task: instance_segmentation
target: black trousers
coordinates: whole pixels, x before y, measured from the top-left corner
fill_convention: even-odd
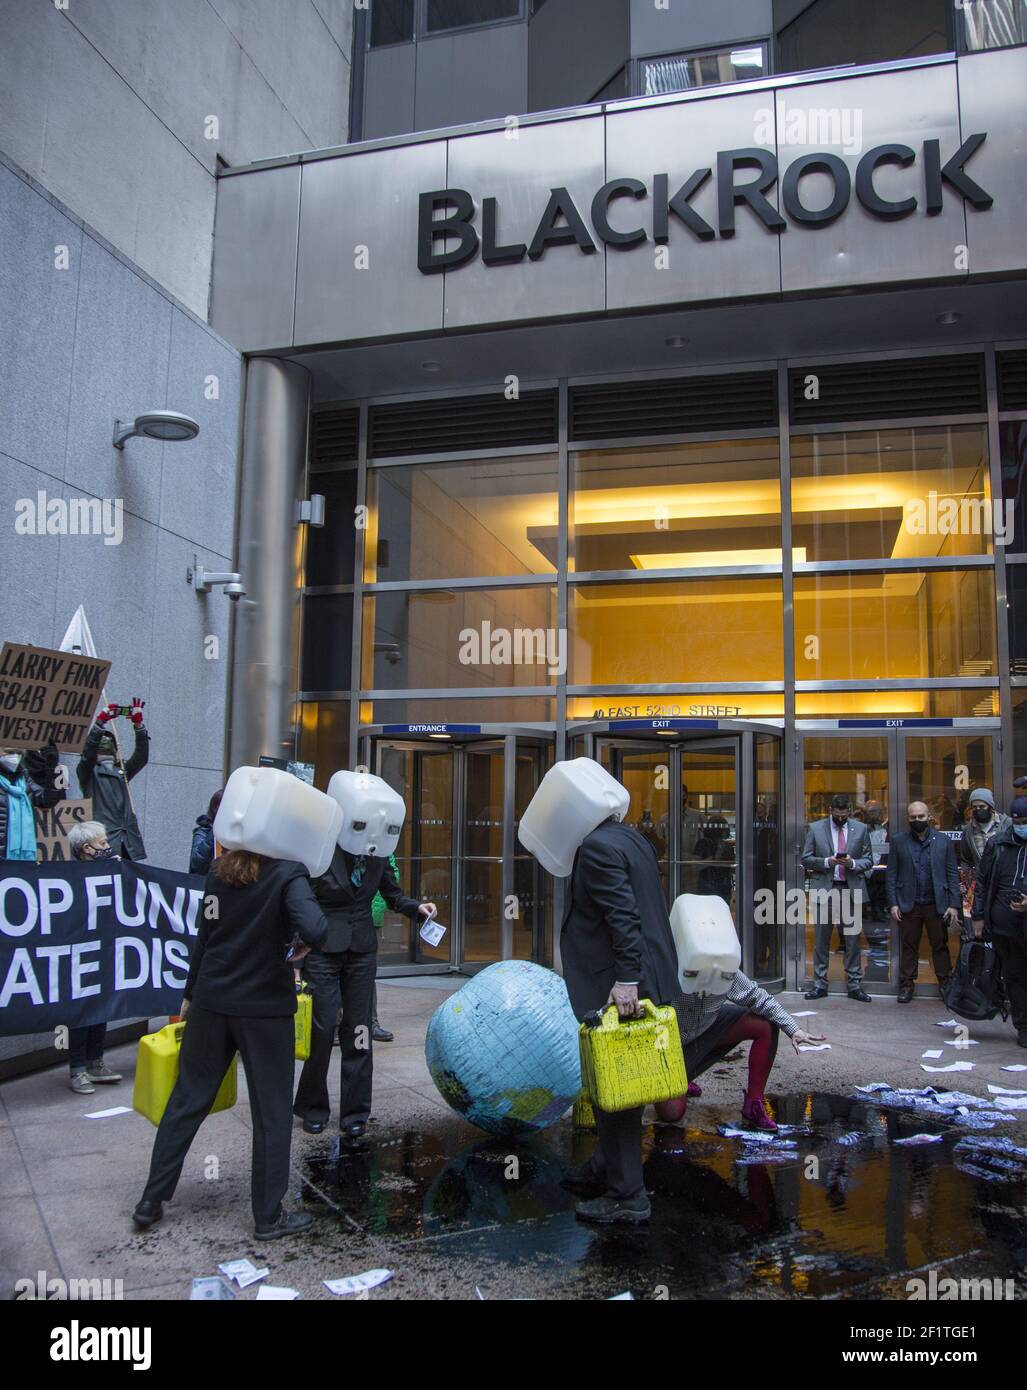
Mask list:
[[[292,1128],[291,1099],[294,1070],[294,1017],[234,1017],[193,1006],[189,1010],[181,1044],[179,1076],[156,1134],[144,1199],[156,1202],[168,1200],[175,1191],[188,1149],[211,1107],[234,1054],[238,1051],[245,1071],[251,1108],[253,1137],[251,1177],[252,1209],[257,1226],[271,1225],[277,1217],[288,1185]]]
[[[103,1022],[93,1026],[69,1028],[68,1032],[69,1052],[69,1063],[71,1072],[86,1070],[89,1063],[102,1061],[107,1024]]]
[[[309,952],[302,967],[313,996],[310,1055],[303,1068],[295,1095],[294,1113],[313,1122],[327,1123],[331,1110],[328,1088],[328,1075],[334,1033],[337,1025],[341,1059],[339,1115],[339,1130],[367,1122],[371,1110],[373,1075],[372,1028],[377,952]]]
[[[918,904],[907,911],[903,911],[899,926],[900,950],[899,988],[911,988],[917,980],[920,942],[925,928],[931,950],[935,972],[939,985],[943,985],[953,970],[948,943],[948,924],[933,904]]]
[[[1013,1025],[1018,1030],[1027,1028],[1027,940],[1022,937],[995,933],[992,939],[1002,965],[1004,980],[1011,1007],[1011,1017]]]

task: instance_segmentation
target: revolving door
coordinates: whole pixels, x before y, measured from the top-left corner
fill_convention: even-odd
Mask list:
[[[768,987],[781,988],[784,982],[784,926],[779,913],[756,910],[768,890],[774,900],[782,877],[782,843],[780,830],[782,736],[779,727],[738,721],[661,720],[597,721],[568,729],[573,754],[593,757],[628,789],[631,799],[626,819],[650,841],[656,854],[668,906],[682,893],[719,895],[729,904],[742,942],[742,969]]]
[[[407,815],[395,856],[400,884],[407,894],[437,903],[439,920],[448,930],[436,947],[425,942],[408,919],[387,910],[379,950],[380,976],[453,971],[472,973],[497,960],[516,958],[552,963],[552,885],[538,863],[519,843],[516,833],[519,820],[552,760],[553,736],[543,731],[505,727],[427,726],[382,726],[361,731],[361,763],[385,779],[404,799]]]

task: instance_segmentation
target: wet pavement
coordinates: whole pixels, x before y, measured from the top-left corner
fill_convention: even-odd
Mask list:
[[[605,1297],[629,1290],[635,1298],[679,1299],[776,1297],[839,1298],[907,1297],[906,1279],[926,1266],[944,1265],[943,1275],[1014,1280],[1015,1297],[1027,1294],[1027,1149],[1018,1160],[986,1148],[972,1155],[956,1148],[967,1132],[960,1126],[828,1093],[778,1097],[772,1105],[786,1135],[768,1146],[717,1134],[716,1124],[736,1122],[736,1112],[692,1103],[702,1125],[647,1125],[645,1178],[654,1206],[649,1227],[614,1230],[586,1226],[574,1219],[575,1198],[560,1185],[569,1165],[586,1159],[595,1137],[560,1126],[531,1141],[488,1140],[451,1147],[439,1133],[409,1128],[377,1143],[366,1154],[339,1156],[337,1145],[305,1160],[309,1209],[320,1207],[328,1221],[377,1237],[378,1258],[390,1267],[429,1249],[488,1269],[484,1297],[539,1297],[539,1267],[546,1296]],[[906,1145],[895,1141],[927,1133],[941,1136],[940,1142]]]

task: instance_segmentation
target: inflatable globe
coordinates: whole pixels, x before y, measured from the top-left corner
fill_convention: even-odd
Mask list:
[[[431,1075],[444,1100],[468,1121],[489,1133],[508,1136],[538,1132],[553,1124],[572,1106],[581,1088],[577,1022],[572,1011],[563,980],[550,970],[528,961],[511,960],[493,964],[475,976],[436,1010],[428,1025],[425,1053]]]

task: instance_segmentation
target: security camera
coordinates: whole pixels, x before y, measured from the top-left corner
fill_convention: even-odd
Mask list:
[[[238,602],[246,593],[244,585],[240,582],[226,584],[224,591],[228,598],[234,602]]]

